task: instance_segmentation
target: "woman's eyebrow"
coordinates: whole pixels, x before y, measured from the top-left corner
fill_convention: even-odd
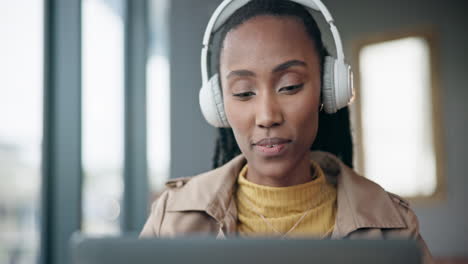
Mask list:
[[[234,77],[234,76],[241,77],[251,77],[255,76],[255,73],[251,71],[247,70],[233,70],[235,71],[231,71],[227,76],[228,79]]]
[[[307,67],[307,66],[306,62],[298,60],[290,60],[275,67],[272,71],[274,73],[283,71],[289,68],[294,66],[298,66]]]
[[[307,66],[306,62],[298,60],[290,60],[275,67],[272,71],[274,73],[283,71],[289,68],[294,66],[298,66],[307,67]],[[227,76],[228,79],[234,77],[234,76],[239,77],[254,77],[255,73],[251,71],[247,70],[235,70],[230,72]]]

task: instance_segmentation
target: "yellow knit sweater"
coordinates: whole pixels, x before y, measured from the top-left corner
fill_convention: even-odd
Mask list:
[[[272,187],[260,185],[251,182],[246,179],[248,168],[246,164],[239,174],[238,181],[238,188],[236,192],[236,200],[238,211],[238,232],[244,236],[282,236],[286,233],[300,220],[296,227],[288,233],[287,237],[304,237],[325,238],[330,236],[334,226],[336,211],[336,188],[332,185],[327,183],[323,171],[315,162],[311,162],[314,176],[312,181],[299,185],[287,187]],[[263,215],[266,219],[261,219]]]

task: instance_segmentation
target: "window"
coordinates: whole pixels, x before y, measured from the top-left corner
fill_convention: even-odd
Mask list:
[[[117,233],[121,230],[119,220],[123,188],[124,128],[123,120],[124,116],[124,49],[123,0],[110,1],[106,0],[83,0],[82,5],[82,44],[83,67],[82,100],[82,149],[84,174],[83,175],[83,214],[82,231],[89,234],[106,234]]]
[[[363,147],[358,153],[358,169],[367,177],[378,183],[388,191],[410,198],[433,196],[440,190],[440,180],[441,162],[440,141],[437,128],[441,125],[438,118],[438,95],[434,81],[434,64],[432,39],[429,35],[419,34],[412,34],[384,40],[374,41],[361,46],[358,54],[359,64],[358,111],[360,128],[357,143]]]
[[[0,42],[0,178],[0,263],[34,263],[38,260],[40,235],[39,213],[41,192],[41,153],[43,110],[43,1],[39,0],[1,1],[0,6],[0,34],[3,38]]]

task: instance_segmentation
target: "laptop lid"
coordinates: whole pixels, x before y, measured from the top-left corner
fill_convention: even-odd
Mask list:
[[[146,239],[139,239],[135,237],[93,238],[75,237],[72,242],[72,264],[144,264],[167,263],[184,264],[191,263],[216,264],[220,263],[227,264],[252,263],[285,264],[314,263],[328,264],[343,263],[359,263],[364,264],[385,263],[421,263],[421,255],[416,241],[410,240],[313,240],[305,239],[285,240],[263,239],[237,239],[218,240],[211,238]]]

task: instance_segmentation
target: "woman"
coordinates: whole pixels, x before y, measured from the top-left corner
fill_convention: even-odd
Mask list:
[[[426,262],[432,259],[419,233],[417,219],[406,201],[395,195],[386,192],[378,185],[358,175],[351,169],[352,149],[347,108],[333,115],[325,114],[321,109],[324,60],[327,52],[322,42],[321,35],[316,23],[304,7],[293,2],[281,0],[253,0],[235,12],[224,24],[219,41],[218,68],[225,114],[231,128],[220,128],[215,154],[213,170],[194,177],[177,179],[167,182],[168,188],[153,205],[151,214],[142,232],[142,236],[156,236],[167,237],[197,233],[209,233],[221,237],[237,235],[244,236],[272,235],[283,238],[303,236],[319,238],[414,238],[421,242]]]

